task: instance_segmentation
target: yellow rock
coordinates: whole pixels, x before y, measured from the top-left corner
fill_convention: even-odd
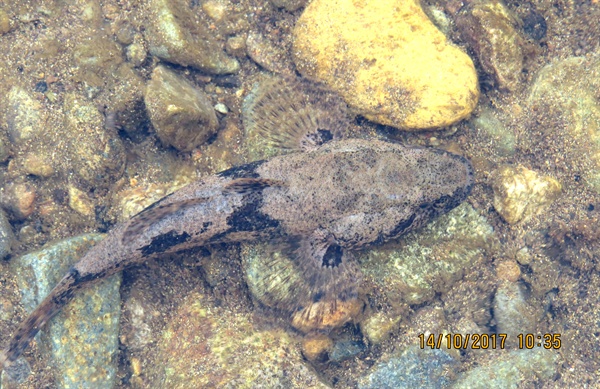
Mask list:
[[[415,0],[314,0],[305,10],[295,26],[293,56],[298,69],[302,74],[312,79],[323,82],[342,95],[346,102],[367,118],[376,122],[404,129],[423,129],[447,126],[469,115],[476,105],[479,94],[476,71],[471,59],[462,51],[448,43],[447,39],[431,22]]]
[[[515,224],[521,221],[527,221],[532,217],[539,214],[550,204],[557,198],[561,190],[561,186],[559,182],[553,178],[548,176],[542,176],[535,172],[520,165],[515,167],[503,167],[494,172],[492,179],[492,185],[494,193],[494,208],[508,224]]]

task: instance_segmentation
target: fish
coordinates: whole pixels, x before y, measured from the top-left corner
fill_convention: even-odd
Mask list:
[[[0,365],[9,376],[17,376],[22,366],[19,362],[20,356],[41,328],[73,298],[77,291],[128,267],[160,255],[203,246],[244,242],[296,242],[293,256],[310,288],[306,299],[315,302],[331,299],[345,301],[356,297],[360,277],[351,252],[385,243],[421,226],[456,207],[468,197],[474,183],[473,167],[465,157],[434,148],[404,145],[383,140],[342,139],[328,142],[303,152],[283,155],[238,166],[199,180],[165,197],[109,231],[104,239],[89,250],[67,273],[18,328],[0,355]]]

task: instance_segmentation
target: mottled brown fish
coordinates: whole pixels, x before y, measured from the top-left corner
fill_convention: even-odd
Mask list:
[[[166,197],[110,231],[104,240],[95,246],[70,270],[45,299],[18,328],[8,346],[0,355],[0,364],[7,373],[14,375],[18,369],[17,359],[42,326],[72,299],[77,290],[117,272],[130,265],[144,261],[158,254],[174,252],[193,247],[222,243],[249,241],[297,241],[295,255],[310,288],[306,298],[315,302],[326,299],[345,300],[356,297],[358,275],[350,251],[383,243],[421,226],[435,217],[454,208],[469,195],[473,182],[473,169],[465,158],[437,149],[407,146],[376,140],[350,139],[330,142],[304,153],[290,154],[233,168],[196,182]]]

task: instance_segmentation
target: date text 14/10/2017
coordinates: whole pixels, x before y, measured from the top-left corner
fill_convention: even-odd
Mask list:
[[[436,349],[444,348],[451,349],[504,349],[508,335],[500,333],[498,334],[435,334],[431,333],[429,334],[419,334],[420,347],[423,349],[427,348]],[[561,334],[527,334],[518,334],[517,336],[519,349],[531,349],[535,348],[556,349],[561,349]]]

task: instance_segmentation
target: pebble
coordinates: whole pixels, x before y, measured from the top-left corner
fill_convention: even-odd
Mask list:
[[[0,9],[0,35],[7,34],[10,30],[10,19],[8,15],[4,10]]]
[[[501,0],[480,0],[472,2],[461,10],[454,20],[462,37],[475,52],[484,71],[491,76],[499,89],[506,91],[515,91],[520,88],[524,57],[522,46],[524,41],[515,28],[523,22],[518,20]]]
[[[49,159],[46,155],[35,153],[30,153],[24,156],[23,165],[26,173],[40,177],[45,178],[52,176],[55,172],[53,167],[48,163]]]
[[[125,168],[125,156],[123,144],[114,128],[105,127],[104,118],[93,103],[82,96],[72,93],[67,93],[64,98],[63,105],[65,120],[66,141],[69,149],[69,156],[72,161],[75,172],[90,186],[103,188],[108,186],[122,175]]]
[[[519,266],[516,261],[512,260],[504,260],[496,264],[496,273],[498,278],[504,280],[512,282],[518,281],[521,275],[521,271]]]
[[[343,340],[339,341],[336,341],[329,355],[329,359],[331,362],[338,363],[343,361],[354,357],[367,349],[366,345],[362,341],[348,340]]]
[[[237,72],[241,66],[236,59],[227,56],[211,30],[195,17],[195,12],[190,7],[190,2],[179,0],[148,0],[148,22],[145,32],[145,36],[148,43],[149,52],[160,59],[183,66],[190,66],[202,71],[213,74],[224,74]]]
[[[0,139],[0,163],[3,163],[7,161],[11,154],[7,143],[1,136]]]
[[[0,260],[2,260],[12,253],[12,249],[16,243],[14,234],[11,225],[5,212],[0,208]]]
[[[542,213],[560,194],[562,187],[560,183],[555,179],[551,177],[541,175],[536,172],[526,168],[521,165],[516,166],[504,166],[495,171],[492,175],[492,186],[494,193],[494,207],[501,216],[507,223],[512,224],[528,221],[533,217]]]
[[[326,360],[333,347],[333,342],[331,338],[324,334],[309,334],[303,339],[302,344],[302,353],[305,358],[312,362],[322,362]]]
[[[10,213],[10,217],[16,220],[23,220],[30,216],[35,210],[36,191],[32,185],[28,183],[20,183],[10,182],[0,190],[0,205]]]
[[[70,208],[74,210],[78,213],[83,216],[90,217],[94,215],[94,204],[90,199],[85,192],[72,185],[69,185],[68,190],[69,199],[68,203]]]
[[[118,338],[120,307],[119,289],[122,277],[118,274],[103,280],[92,286],[78,292],[70,303],[42,329],[40,339],[51,360],[57,387],[100,388],[111,388],[115,385],[118,348]],[[22,303],[27,311],[31,312],[43,299],[76,261],[88,251],[92,246],[104,237],[100,234],[88,234],[74,237],[53,244],[41,250],[24,255],[11,261],[11,266],[22,294]]]
[[[7,104],[5,114],[6,121],[8,125],[8,134],[11,141],[14,145],[21,146],[26,142],[35,138],[46,130],[47,115],[39,102],[32,97],[27,91],[19,87],[15,86],[10,89],[7,98]]]
[[[503,333],[508,334],[508,338],[506,342],[507,346],[517,344],[517,336],[520,334],[535,333],[537,324],[543,313],[543,307],[530,304],[527,300],[524,285],[516,282],[501,282],[496,291],[493,303],[494,318],[496,321],[496,329],[498,333]]]
[[[403,129],[425,129],[447,126],[468,116],[477,104],[479,93],[477,75],[472,60],[462,51],[448,42],[445,36],[433,25],[416,0],[366,0],[359,3],[351,0],[314,0],[306,7],[295,26],[293,34],[293,55],[298,71],[310,79],[322,82],[340,94],[349,105],[369,120]]]
[[[215,134],[219,124],[212,104],[208,97],[202,91],[180,76],[163,66],[158,66],[153,70],[152,77],[147,86],[144,98],[148,114],[157,133],[162,142],[185,152],[190,151],[202,144],[210,137]]]

